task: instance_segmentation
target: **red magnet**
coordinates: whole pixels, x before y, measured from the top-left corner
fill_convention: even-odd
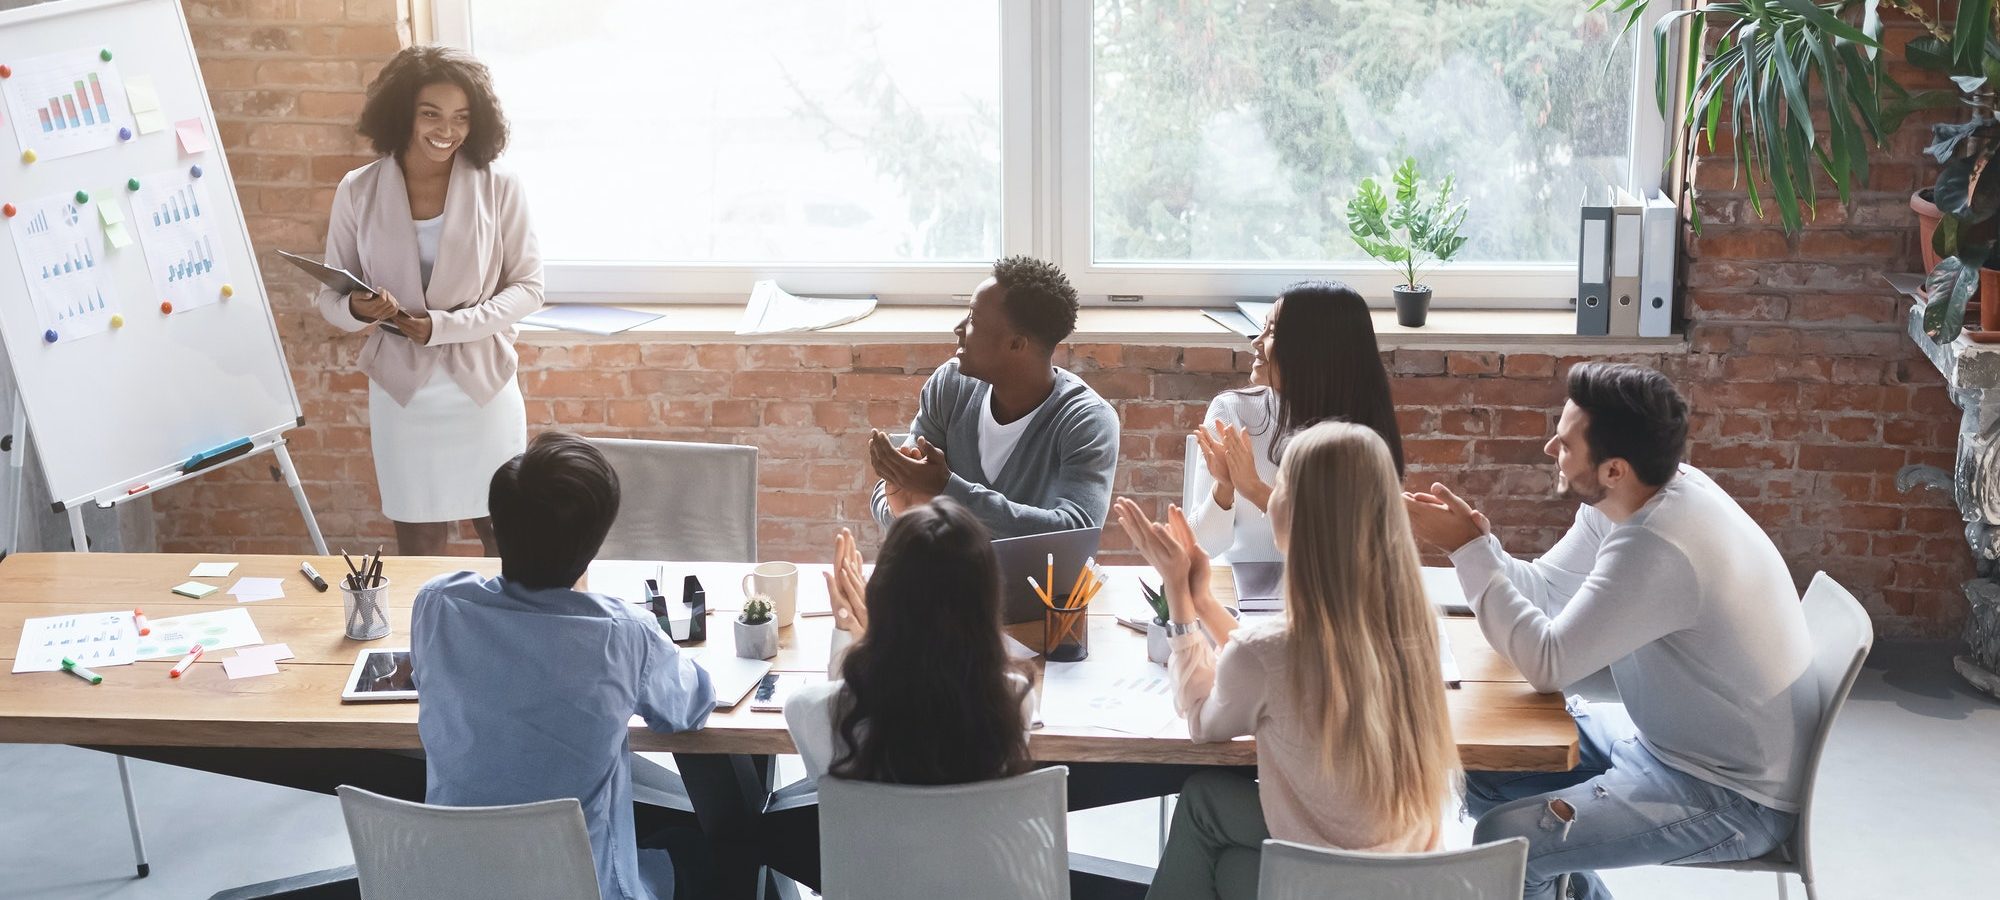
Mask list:
[[[13,204],[9,203],[0,206],[0,214],[4,214],[5,217],[12,218],[17,214],[18,210]]]
[[[173,311],[173,307],[171,301],[163,301],[160,305],[160,310],[162,314],[171,314]]]
[[[10,67],[0,63],[0,78],[7,78],[11,77],[12,71]]]

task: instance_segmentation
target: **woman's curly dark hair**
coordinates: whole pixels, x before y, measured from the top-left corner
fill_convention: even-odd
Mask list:
[[[467,95],[471,116],[470,127],[459,152],[481,169],[487,166],[505,150],[509,128],[493,88],[489,69],[464,51],[435,45],[419,45],[404,49],[389,61],[369,86],[356,131],[369,138],[378,155],[400,155],[408,145],[412,135],[417,94],[427,85],[438,83],[456,83]]]

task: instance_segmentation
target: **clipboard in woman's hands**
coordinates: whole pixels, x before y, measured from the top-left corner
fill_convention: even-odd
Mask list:
[[[279,250],[278,254],[328,287],[345,295],[358,292],[373,294],[380,293],[377,289],[368,285],[348,271],[290,252]]]

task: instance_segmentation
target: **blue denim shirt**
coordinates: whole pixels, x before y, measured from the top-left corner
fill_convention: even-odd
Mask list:
[[[447,806],[491,806],[573,797],[581,801],[603,897],[651,900],[655,895],[640,879],[632,814],[628,726],[636,713],[656,732],[700,729],[713,708],[710,676],[669,642],[649,617],[612,597],[566,589],[534,589],[461,571],[435,579],[421,588],[414,602],[411,631],[413,677],[420,692],[419,727],[427,759],[427,802]]]

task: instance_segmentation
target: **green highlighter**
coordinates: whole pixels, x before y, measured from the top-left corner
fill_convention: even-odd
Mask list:
[[[93,685],[101,684],[103,680],[102,676],[89,669],[77,664],[74,660],[64,657],[61,662],[63,670],[83,679]]]

